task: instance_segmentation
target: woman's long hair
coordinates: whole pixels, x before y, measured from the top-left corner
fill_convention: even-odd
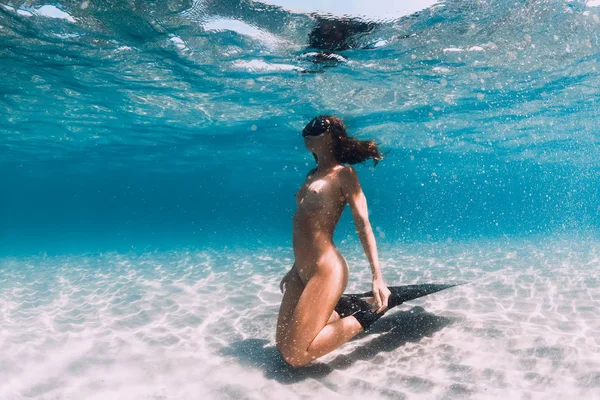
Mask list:
[[[323,115],[317,118],[329,119],[330,123],[328,129],[332,135],[334,149],[334,154],[338,162],[348,164],[353,164],[362,163],[371,158],[376,166],[378,162],[384,158],[383,154],[379,150],[378,146],[374,140],[359,140],[347,134],[346,128],[342,120],[336,117]]]

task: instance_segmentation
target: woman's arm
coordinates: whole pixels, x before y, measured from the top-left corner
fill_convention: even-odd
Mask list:
[[[359,182],[356,172],[352,167],[349,166],[344,168],[340,173],[340,179],[342,191],[351,209],[357,233],[364,249],[372,269],[373,287],[373,294],[377,307],[377,312],[382,312],[387,308],[390,292],[385,284],[381,273],[375,239],[368,215],[367,202]]]

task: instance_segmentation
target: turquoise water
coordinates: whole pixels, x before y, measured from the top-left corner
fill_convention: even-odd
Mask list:
[[[1,398],[261,398],[331,397],[422,398],[542,398],[573,396],[600,398],[598,249],[600,161],[598,120],[600,3],[596,1],[457,1],[344,3],[220,1],[111,2],[90,0],[54,2],[0,2],[0,336]],[[343,117],[352,135],[377,139],[388,156],[376,167],[356,166],[366,197],[388,283],[469,281],[473,284],[417,301],[392,315],[379,331],[352,342],[299,376],[282,367],[273,350],[279,279],[292,264],[291,229],[295,193],[315,160],[303,147],[300,130],[313,117],[324,112]],[[317,63],[309,39],[320,18],[369,22],[371,28],[348,37],[331,62]],[[350,289],[363,290],[369,271],[347,210],[334,237],[353,269]]]

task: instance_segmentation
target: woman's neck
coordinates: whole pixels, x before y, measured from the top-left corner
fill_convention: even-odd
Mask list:
[[[317,158],[317,171],[327,171],[331,170],[340,165],[340,164],[331,153],[326,155],[322,155]]]
[[[337,161],[330,163],[326,164],[318,163],[317,166],[317,171],[320,172],[330,171],[334,169],[338,166],[341,165]]]

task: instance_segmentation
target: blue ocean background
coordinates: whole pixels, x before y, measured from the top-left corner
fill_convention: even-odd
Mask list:
[[[367,8],[359,2],[229,1],[0,1],[0,354],[1,398],[298,398],[303,397],[442,398],[600,398],[599,183],[600,3],[596,1],[471,1],[413,2],[375,1]],[[273,350],[275,321],[280,300],[278,281],[292,264],[291,229],[295,193],[315,161],[301,140],[301,128],[314,116],[326,113],[343,117],[351,135],[376,140],[387,153],[380,165],[356,166],[367,200],[387,283],[468,282],[472,284],[424,299],[397,313],[375,333],[353,341],[306,372],[287,371]],[[351,48],[338,51],[339,63],[311,62],[308,37],[318,18],[372,22],[373,30],[354,36]],[[368,288],[368,264],[346,210],[334,238],[352,268],[349,291]]]

